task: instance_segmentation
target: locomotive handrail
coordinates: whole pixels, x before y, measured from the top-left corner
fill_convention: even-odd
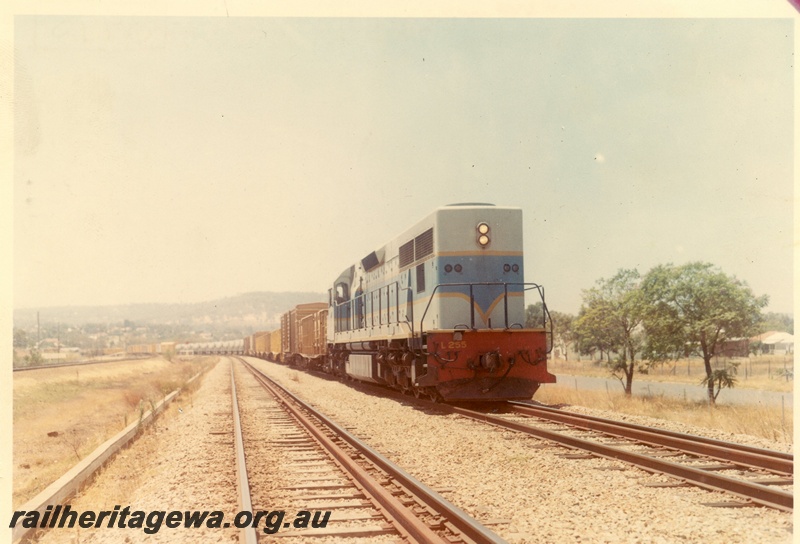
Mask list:
[[[410,327],[411,334],[411,338],[414,339],[414,322],[413,317],[414,311],[413,296],[412,298],[413,292],[410,286],[398,289],[397,297],[398,319],[398,324],[405,324]],[[406,315],[404,321],[399,321],[399,291],[407,291],[408,293],[406,297]],[[410,307],[411,317],[409,321],[408,311]]]
[[[550,340],[549,345],[546,352],[548,355],[552,351],[554,343],[553,330],[553,322],[550,315],[549,310],[545,301],[544,300],[544,289],[542,286],[539,291],[542,295],[543,309],[543,318],[545,319],[545,323],[549,323],[549,332]]]
[[[508,325],[508,286],[523,286],[522,292],[535,289],[538,291],[543,305],[543,328],[549,320],[550,324],[550,334],[552,340],[552,321],[544,299],[544,287],[538,284],[532,283],[502,282],[474,282],[472,283],[445,283],[436,285],[430,295],[424,312],[420,321],[420,341],[424,334],[424,320],[429,310],[435,296],[440,287],[469,287],[470,303],[470,330],[476,330],[475,323],[474,309],[475,307],[473,286],[503,286],[504,290],[504,330],[507,330],[517,324]],[[548,349],[547,354],[551,351],[552,347]]]
[[[394,323],[409,326],[412,343],[418,340],[421,349],[425,329],[424,322],[434,298],[440,288],[469,287],[470,309],[470,324],[460,323],[454,327],[475,330],[475,303],[474,286],[503,286],[504,330],[518,327],[523,328],[523,324],[515,323],[509,324],[508,307],[509,286],[522,288],[523,293],[530,290],[537,290],[543,305],[542,317],[543,321],[542,328],[549,328],[550,340],[547,353],[552,352],[553,324],[545,300],[544,287],[535,283],[509,282],[484,282],[444,283],[436,285],[430,295],[421,319],[419,333],[415,329],[413,291],[411,287],[401,287],[399,281],[394,281],[371,291],[361,293],[346,301],[334,304],[334,331],[339,332],[375,328],[375,309],[372,295],[377,292],[379,296],[378,313],[378,326],[383,326],[383,308],[381,302],[384,288],[387,296],[386,325]],[[388,303],[392,286],[394,286],[395,302],[395,322],[391,318],[391,307]],[[405,318],[401,319],[400,292],[407,292]],[[370,303],[369,312],[367,312],[367,298],[368,294]]]
[[[404,291],[411,291],[411,287],[402,287],[398,281],[394,281],[373,290],[361,293],[348,300],[340,302],[334,302],[333,307],[334,332],[340,332],[376,328],[374,294],[378,292],[377,319],[377,326],[396,324],[409,326],[413,337],[414,328],[413,321],[413,304],[410,305],[411,313],[411,320],[408,316],[408,308],[405,312],[405,319],[400,318],[400,294]],[[394,295],[395,320],[392,322],[391,315],[392,308],[391,301],[392,287],[394,287]],[[384,311],[383,304],[384,290],[387,304]],[[406,305],[412,302],[406,295]],[[384,324],[383,315],[386,311],[386,321]]]

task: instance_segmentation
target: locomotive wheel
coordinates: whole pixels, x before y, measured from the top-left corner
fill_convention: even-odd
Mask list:
[[[414,386],[413,389],[413,393],[414,397],[418,399],[421,397],[423,393],[422,389],[416,386]]]

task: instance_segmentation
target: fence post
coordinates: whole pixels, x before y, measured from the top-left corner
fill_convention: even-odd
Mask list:
[[[781,398],[782,400],[782,429],[784,432],[784,436],[785,434],[785,399],[783,394]]]

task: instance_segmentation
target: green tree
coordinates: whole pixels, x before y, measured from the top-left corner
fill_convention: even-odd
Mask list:
[[[541,328],[545,326],[545,315],[543,303],[541,301],[534,304],[528,305],[526,309],[526,328]]]
[[[617,359],[609,364],[611,372],[622,383],[626,395],[631,396],[634,373],[637,366],[636,356],[643,348],[643,333],[642,324],[646,311],[643,294],[640,288],[641,277],[637,269],[620,269],[613,278],[597,280],[595,288],[583,291],[583,303],[575,324],[575,333],[582,350],[598,349],[607,352],[616,352]]]
[[[763,319],[761,324],[759,327],[759,332],[768,332],[770,331],[785,332],[792,334],[794,333],[793,324],[793,317],[787,314],[772,312],[768,312],[763,315]]]
[[[726,274],[710,263],[694,262],[682,266],[660,265],[651,270],[644,279],[642,288],[648,308],[645,324],[647,335],[646,354],[652,360],[669,360],[677,355],[695,353],[703,357],[706,374],[703,384],[707,386],[709,403],[714,404],[721,388],[735,386],[735,367],[730,373],[727,369],[714,371],[711,366],[711,360],[716,350],[726,339],[750,336],[756,332],[761,319],[761,310],[768,302],[767,296],[756,297],[746,283]]]
[[[568,360],[568,351],[570,344],[574,341],[573,327],[575,315],[554,311],[550,313],[553,324],[553,332],[554,338],[553,340],[556,345],[560,346],[564,354],[565,360]]]
[[[611,326],[608,314],[604,312],[600,304],[596,303],[590,308],[583,304],[573,324],[573,336],[580,354],[593,355],[596,351],[600,351],[600,361],[602,361],[604,353],[609,355],[620,342],[610,330]]]
[[[709,390],[713,391],[713,398],[712,402],[714,402],[723,388],[727,387],[731,388],[735,386],[736,378],[735,378],[739,363],[733,363],[727,368],[714,370],[710,376],[708,375],[702,380],[701,385],[705,385]]]
[[[15,348],[24,349],[28,347],[28,336],[25,330],[16,328],[13,328],[13,347]]]
[[[44,364],[44,359],[38,349],[35,348],[30,350],[30,354],[24,357],[25,365],[23,366],[35,366]]]
[[[749,354],[754,355],[758,355],[762,353],[763,348],[764,344],[760,341],[749,342]]]

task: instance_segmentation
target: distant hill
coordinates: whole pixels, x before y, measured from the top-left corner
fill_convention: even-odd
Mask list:
[[[280,315],[298,304],[327,300],[327,295],[323,293],[301,292],[253,292],[206,302],[186,304],[137,304],[106,306],[74,306],[24,309],[14,310],[14,326],[20,328],[35,327],[38,311],[42,325],[56,323],[71,326],[79,326],[90,323],[103,324],[115,324],[127,321],[141,325],[156,324],[183,326],[221,326],[257,330],[279,327]]]

